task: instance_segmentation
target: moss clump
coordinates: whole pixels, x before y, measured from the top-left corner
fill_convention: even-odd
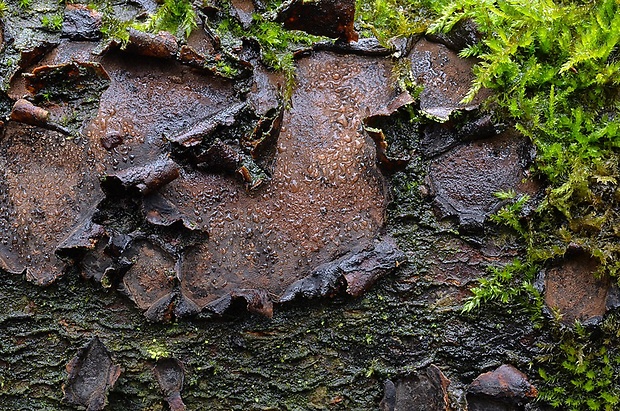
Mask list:
[[[270,7],[262,14],[255,13],[250,26],[246,31],[238,21],[226,14],[221,17],[215,29],[219,36],[224,47],[231,49],[240,44],[243,39],[252,39],[259,44],[261,51],[261,60],[268,68],[284,73],[286,83],[283,96],[286,101],[290,100],[295,83],[295,75],[294,52],[300,49],[306,48],[323,38],[298,31],[287,30],[280,24],[270,19],[274,12]]]
[[[617,116],[619,63],[616,49],[620,41],[620,16],[617,2],[610,0],[599,0],[586,9],[578,2],[556,2],[545,0],[517,4],[509,1],[492,1],[476,2],[465,0],[449,4],[432,27],[432,31],[449,30],[461,19],[472,19],[486,36],[482,42],[463,50],[462,56],[477,56],[482,61],[475,67],[476,79],[466,99],[471,100],[483,86],[498,91],[490,103],[514,123],[515,127],[530,138],[537,148],[535,171],[538,177],[549,183],[547,193],[529,222],[512,224],[528,243],[529,262],[539,264],[563,253],[570,242],[579,244],[601,260],[603,271],[615,275],[620,265],[620,237],[614,228],[619,221],[613,211],[617,205],[618,154],[620,121]],[[514,220],[520,220],[517,210],[512,213]],[[556,227],[550,233],[547,227]]]
[[[467,19],[474,22],[483,37],[482,41],[461,51],[463,57],[477,57],[480,61],[474,68],[476,78],[465,100],[470,100],[484,87],[496,91],[488,104],[531,140],[537,150],[533,173],[548,186],[544,194],[535,204],[524,197],[508,199],[509,203],[494,218],[496,222],[508,226],[522,239],[527,251],[524,259],[503,268],[494,270],[491,278],[482,280],[464,309],[468,311],[489,300],[508,302],[527,293],[541,306],[540,299],[532,285],[536,272],[557,257],[563,256],[570,245],[578,245],[600,261],[599,274],[619,277],[620,263],[620,216],[616,213],[620,206],[619,171],[620,128],[618,88],[620,69],[620,5],[614,0],[594,0],[586,6],[580,1],[535,0],[530,2],[498,0],[458,0],[445,5],[438,18],[430,28],[431,32],[448,32],[460,21]],[[603,328],[603,337],[597,337],[577,325],[574,330],[557,331],[553,338],[561,343],[545,360],[540,374],[544,381],[540,397],[561,409],[582,410],[617,409],[618,356],[609,354],[610,341],[617,339],[617,332]]]
[[[18,2],[17,2],[20,9],[25,10],[29,10],[32,4],[32,0],[18,0]]]
[[[145,21],[138,21],[131,19],[122,19],[118,18],[115,4],[109,0],[103,0],[96,3],[89,4],[88,8],[99,9],[102,13],[102,26],[101,31],[105,39],[112,39],[119,42],[124,46],[129,40],[129,29],[133,28],[137,30],[155,33],[162,31],[167,31],[179,38],[186,39],[197,26],[198,22],[197,14],[190,0],[166,0],[162,2],[154,14],[148,16]]]
[[[108,40],[114,40],[119,42],[124,46],[129,42],[129,29],[133,24],[133,20],[123,20],[119,19],[115,16],[115,12],[112,6],[108,1],[102,7],[102,23],[101,32],[104,38]]]
[[[534,318],[539,318],[542,311],[542,299],[538,292],[532,284],[536,276],[537,271],[531,265],[527,265],[519,259],[515,260],[503,267],[490,267],[489,270],[491,274],[488,278],[479,279],[479,286],[471,289],[472,295],[463,306],[463,312],[469,312],[480,307],[484,303],[491,301],[498,301],[505,304],[516,300],[520,300]]]
[[[362,37],[376,37],[383,46],[390,47],[390,40],[423,34],[436,16],[435,12],[441,1],[431,0],[356,0],[356,10],[357,26]]]
[[[53,32],[57,32],[61,30],[64,18],[63,14],[56,14],[51,16],[43,16],[41,19],[41,23],[44,28],[48,30]]]
[[[601,272],[616,275],[620,267],[620,233],[616,228],[620,222],[614,210],[618,207],[618,157],[620,121],[618,117],[618,76],[620,69],[617,52],[620,41],[620,16],[617,2],[610,0],[599,0],[586,9],[578,2],[556,2],[544,0],[518,4],[510,1],[478,1],[460,0],[446,6],[430,31],[448,31],[462,19],[472,19],[485,37],[481,42],[462,50],[461,56],[475,56],[481,60],[475,67],[476,78],[466,99],[470,101],[483,86],[497,91],[489,103],[534,143],[538,151],[534,169],[537,176],[549,184],[546,195],[532,214],[525,219],[520,207],[504,208],[495,220],[507,224],[522,236],[528,248],[526,267],[538,266],[563,253],[570,243],[577,244],[601,260]]]
[[[139,27],[151,32],[167,31],[179,37],[183,37],[187,38],[197,26],[197,16],[190,0],[165,0],[158,8],[155,14],[151,15],[144,25],[139,25]]]
[[[545,353],[537,359],[540,364],[539,374],[545,384],[540,396],[541,399],[560,409],[579,410],[602,410],[609,411],[616,410],[620,402],[619,376],[617,372],[617,367],[620,362],[620,354],[618,350],[617,317],[609,317],[601,327],[606,332],[603,337],[587,330],[578,324],[572,329],[556,327],[552,332],[556,341],[543,347]]]

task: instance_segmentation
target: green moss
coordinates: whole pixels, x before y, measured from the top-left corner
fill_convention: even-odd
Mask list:
[[[577,324],[572,328],[557,327],[552,331],[555,341],[550,344],[543,345],[544,353],[537,360],[540,366],[539,372],[542,382],[540,393],[540,398],[555,407],[568,410],[600,410],[611,411],[617,409],[620,402],[620,395],[619,376],[616,370],[620,362],[620,354],[617,347],[619,342],[617,332],[618,320],[615,316],[607,319],[601,329],[608,331],[603,338]]]
[[[154,338],[149,345],[145,347],[146,352],[149,358],[156,361],[160,359],[170,357],[170,353],[166,345]]]
[[[105,0],[98,3],[91,3],[87,6],[92,9],[101,10],[103,15],[101,31],[105,39],[113,39],[119,41],[124,46],[129,40],[129,28],[155,33],[162,31],[167,31],[180,38],[187,38],[197,26],[197,15],[191,2],[187,0],[165,0],[158,8],[155,13],[151,15],[143,22],[134,21],[133,19],[122,19],[118,18],[113,2]]]
[[[532,285],[538,270],[535,266],[525,263],[518,259],[502,267],[490,267],[491,276],[487,278],[483,278],[479,280],[479,286],[475,287],[471,289],[472,295],[467,301],[462,308],[463,312],[469,312],[479,307],[483,304],[492,301],[497,301],[504,304],[518,302],[529,311],[534,318],[539,318],[542,310],[542,299],[539,293]]]
[[[356,0],[356,11],[357,25],[362,37],[376,37],[385,47],[391,47],[390,40],[423,34],[435,16],[434,10],[438,2],[434,0]]]
[[[56,14],[51,16],[43,16],[41,19],[41,23],[44,28],[48,30],[53,32],[57,32],[61,30],[64,18],[63,14]]]
[[[497,91],[489,103],[520,131],[531,139],[538,151],[533,172],[549,185],[546,196],[532,215],[524,218],[519,208],[504,208],[494,219],[515,229],[524,239],[528,247],[528,263],[543,264],[560,253],[571,242],[579,244],[601,260],[603,271],[614,275],[618,269],[620,238],[614,228],[620,222],[613,211],[618,205],[616,193],[620,121],[617,117],[619,64],[616,49],[620,41],[620,17],[616,1],[599,0],[586,9],[577,2],[556,2],[543,0],[519,4],[507,1],[476,1],[462,0],[447,5],[430,31],[448,31],[461,19],[472,19],[485,36],[482,42],[462,51],[461,55],[478,57],[481,61],[474,68],[476,78],[466,100],[471,100],[482,87]]]
[[[129,42],[129,28],[133,25],[133,21],[129,20],[122,20],[116,17],[114,10],[110,3],[106,3],[103,7],[101,32],[104,38],[108,40],[115,40],[119,42],[124,46]]]
[[[32,0],[18,0],[18,5],[20,9],[24,10],[28,10],[30,9],[32,4]]]
[[[139,25],[136,27],[152,32],[167,31],[179,37],[183,37],[187,38],[197,26],[197,16],[190,0],[164,0],[163,4],[159,6],[155,14],[151,15],[143,25]]]
[[[271,8],[263,14],[254,14],[252,24],[248,30],[243,29],[238,21],[227,16],[219,21],[215,30],[218,34],[225,49],[233,49],[241,44],[242,39],[252,39],[259,44],[261,51],[261,60],[267,67],[283,73],[286,81],[285,87],[283,91],[283,97],[285,101],[289,101],[295,85],[295,76],[294,51],[311,46],[315,42],[322,38],[301,32],[287,30],[279,23],[269,20]]]
[[[523,259],[505,267],[493,269],[490,277],[482,280],[465,306],[466,311],[476,308],[483,302],[496,301],[513,304],[529,304],[540,312],[543,306],[532,284],[536,272],[556,258],[563,256],[570,244],[576,244],[600,260],[599,274],[617,276],[620,266],[620,220],[616,211],[620,205],[617,186],[620,175],[618,167],[620,141],[617,134],[620,129],[618,89],[620,30],[620,6],[615,0],[595,0],[586,6],[578,1],[535,0],[531,2],[459,0],[446,5],[429,31],[448,31],[464,18],[473,20],[484,37],[481,42],[462,51],[461,56],[476,56],[480,61],[474,68],[476,78],[465,100],[469,101],[484,87],[495,91],[488,105],[531,140],[537,150],[533,172],[547,187],[543,197],[534,204],[525,197],[503,196],[509,203],[493,217],[494,221],[509,228],[521,238],[526,251]],[[618,382],[618,353],[609,353],[617,338],[617,331],[605,326],[595,334],[578,325],[569,330],[552,321],[556,329],[552,338],[558,343],[548,347],[549,353],[541,363],[540,375],[545,383],[541,390],[542,399],[561,409],[580,410],[615,410],[619,401]]]

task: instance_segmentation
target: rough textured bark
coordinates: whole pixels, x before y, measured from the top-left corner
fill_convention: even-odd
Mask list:
[[[99,341],[122,372],[107,395],[107,410],[233,410],[377,409],[384,395],[384,380],[407,378],[432,364],[451,381],[437,384],[442,405],[449,394],[452,409],[465,409],[465,387],[480,374],[508,362],[523,370],[538,350],[535,343],[542,338],[525,316],[502,312],[482,312],[476,316],[461,314],[461,306],[473,281],[485,274],[487,265],[506,263],[521,251],[488,223],[488,213],[499,205],[489,192],[498,189],[496,182],[477,178],[500,173],[492,160],[474,162],[481,146],[488,156],[505,149],[511,175],[499,189],[523,189],[515,175],[525,171],[524,141],[496,135],[476,114],[478,101],[465,107],[457,103],[468,88],[470,62],[464,62],[445,47],[422,40],[409,57],[427,91],[415,102],[403,97],[390,81],[392,63],[383,50],[366,57],[362,48],[338,47],[338,53],[324,51],[297,60],[299,81],[290,107],[283,112],[274,84],[283,79],[258,66],[248,86],[253,94],[242,102],[232,81],[170,61],[147,60],[116,51],[93,58],[94,44],[78,44],[49,33],[45,35],[21,15],[10,19],[15,40],[5,51],[2,69],[9,101],[22,97],[24,81],[6,62],[6,57],[21,58],[20,69],[78,59],[100,59],[111,80],[94,113],[89,98],[61,106],[49,103],[50,117],[40,121],[9,122],[0,138],[0,305],[0,404],[10,410],[74,410],[63,398],[62,385],[70,382],[65,365],[83,357],[88,341]],[[249,234],[266,237],[266,220],[285,241],[265,240],[265,246],[281,246],[278,262],[247,259],[250,275],[215,285],[223,275],[205,278],[205,269],[219,264],[226,275],[235,276],[244,256],[230,257],[227,247],[253,252],[257,247]],[[84,115],[70,121],[69,131],[83,133],[81,145],[44,126],[62,116],[64,106]],[[476,231],[468,226],[470,212],[453,206],[447,214],[435,194],[450,183],[450,192],[476,211]],[[445,120],[458,109],[474,112],[439,125],[431,119],[412,122],[398,109],[407,102],[411,108]],[[219,145],[213,134],[229,137],[217,161],[231,165],[219,175],[207,174],[210,147]],[[50,225],[38,220],[34,234],[25,227],[44,214],[43,210],[68,210],[49,238]],[[377,148],[385,157],[403,160],[383,175],[375,164]],[[67,190],[41,206],[38,195],[53,186]],[[315,300],[301,299],[288,287],[301,284]],[[165,58],[176,58],[170,36],[163,36]],[[246,130],[249,140],[231,144],[233,130]],[[473,185],[483,193],[472,199],[457,190]],[[209,214],[220,206],[220,225],[207,226]],[[209,197],[196,188],[208,186],[223,190]],[[392,238],[396,248],[386,248],[375,238]],[[374,141],[363,125],[382,129]],[[233,222],[236,210],[246,220],[245,227]],[[143,56],[150,46],[134,35]],[[277,147],[270,133],[283,126]],[[148,164],[159,164],[162,173],[149,173]],[[74,180],[56,181],[67,169]],[[253,185],[258,175],[265,179],[261,187]],[[454,157],[460,164],[445,172]],[[318,238],[303,236],[314,229]],[[443,87],[457,81],[455,90]]]

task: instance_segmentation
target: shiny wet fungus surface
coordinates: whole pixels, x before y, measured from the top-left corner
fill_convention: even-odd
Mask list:
[[[383,225],[387,196],[385,179],[376,166],[374,143],[362,129],[362,119],[379,111],[383,112],[401,93],[388,85],[391,65],[383,59],[322,53],[299,60],[299,83],[286,110],[268,158],[262,159],[259,152],[251,152],[268,174],[269,181],[258,189],[250,189],[227,170],[201,169],[188,150],[177,152],[175,137],[189,129],[196,130],[210,118],[227,122],[206,127],[200,144],[206,147],[223,131],[224,147],[247,156],[237,141],[230,139],[231,122],[240,121],[239,133],[252,129],[242,125],[248,110],[231,81],[172,62],[116,52],[97,58],[109,77],[109,85],[100,96],[99,109],[90,120],[83,122],[78,138],[67,138],[54,132],[11,125],[3,141],[7,201],[7,217],[3,252],[4,267],[14,273],[25,270],[29,279],[45,285],[62,275],[64,263],[54,255],[60,243],[94,219],[105,227],[106,234],[93,236],[78,257],[78,262],[100,242],[110,242],[102,251],[117,260],[112,283],[119,283],[141,309],[147,310],[167,295],[182,294],[196,312],[240,289],[265,290],[275,302],[293,283],[311,274],[314,269],[351,251],[371,246]],[[133,191],[130,176],[140,176],[154,182],[147,190],[161,196],[159,203],[185,223],[185,229],[204,233],[203,241],[167,245],[169,238],[160,236],[154,224],[173,224],[174,219],[140,217],[127,226],[119,216],[119,204],[142,201],[141,181]],[[66,65],[75,46],[64,42],[41,63]],[[279,78],[260,75],[263,83],[254,86],[262,113],[270,102],[276,110],[278,102],[260,97]],[[171,177],[156,176],[163,158],[171,156],[177,164]],[[132,238],[123,250],[114,249],[112,242],[120,235]],[[220,114],[229,107],[239,107],[226,119]],[[49,106],[51,120],[60,116],[55,105]],[[84,276],[101,280],[105,275],[89,273]],[[97,268],[111,274],[111,265]],[[122,181],[122,188],[114,188],[114,180]],[[32,78],[39,85],[46,78]],[[116,211],[105,212],[113,203]]]

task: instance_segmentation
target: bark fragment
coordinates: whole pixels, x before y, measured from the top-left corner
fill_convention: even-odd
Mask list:
[[[425,369],[419,371],[412,375],[400,378],[394,382],[387,380],[384,385],[384,396],[380,404],[381,411],[452,411],[448,395],[448,388],[450,381],[446,378],[438,367],[434,365],[430,365]]]
[[[413,103],[413,98],[409,93],[405,92],[392,101],[383,111],[364,119],[364,127],[366,131],[375,143],[377,159],[379,165],[384,172],[392,173],[404,169],[410,160],[409,155],[405,154],[396,156],[389,152],[389,145],[381,126],[384,123],[400,109],[408,105]]]
[[[28,91],[43,100],[74,100],[83,98],[84,92],[91,92],[98,96],[109,86],[110,78],[108,74],[101,64],[94,62],[82,62],[74,61],[69,63],[54,65],[44,65],[36,68],[29,74],[25,74],[26,84]]]
[[[184,45],[180,47],[179,52],[178,58],[181,63],[197,68],[205,68],[207,61],[206,56],[202,54],[197,51],[192,47],[188,45]]]
[[[86,407],[87,411],[100,411],[104,409],[107,401],[108,392],[112,389],[121,372],[120,366],[114,364],[112,359],[108,351],[98,337],[94,337],[90,341],[67,366],[68,377],[66,382],[63,386],[64,399],[67,403]]]
[[[538,396],[538,391],[529,381],[527,376],[511,365],[503,365],[493,371],[485,373],[479,376],[472,382],[467,391],[467,395],[468,409],[475,411],[514,411],[521,410],[524,404],[533,400]]]
[[[600,262],[584,250],[580,248],[570,248],[562,259],[546,270],[544,277],[544,301],[549,309],[557,310],[561,316],[562,323],[569,325],[573,324],[576,320],[587,323],[600,321],[607,310],[607,306],[614,306],[607,301],[613,298],[613,293],[611,289],[612,281],[608,276],[597,276],[596,273],[600,266]]]
[[[273,317],[273,301],[266,290],[248,289],[235,289],[225,296],[209,304],[207,308],[211,311],[219,315],[224,314],[233,305],[234,301],[239,300],[243,301],[247,310],[250,312],[269,318]]]
[[[385,47],[375,38],[363,38],[356,41],[346,43],[344,42],[335,42],[331,41],[317,42],[312,46],[315,51],[329,51],[344,54],[354,54],[368,56],[382,56],[387,57],[394,53],[394,49]]]
[[[151,163],[144,166],[138,166],[130,168],[105,176],[101,183],[104,190],[108,192],[121,192],[124,190],[135,190],[143,195],[149,194],[179,177],[179,166],[166,156],[162,156]]]
[[[263,117],[259,119],[251,134],[245,137],[241,141],[241,145],[248,149],[255,160],[263,157],[270,151],[274,151],[275,147],[280,131],[284,114],[284,108],[282,106],[271,109],[265,113]]]
[[[58,42],[50,41],[42,41],[36,45],[27,49],[21,51],[20,54],[19,67],[25,68],[34,64],[41,60],[45,55],[57,46],[58,46]]]
[[[385,237],[371,249],[352,256],[339,264],[347,284],[347,293],[355,297],[359,296],[369,289],[377,280],[398,267],[406,261],[406,257],[404,253],[399,250],[394,240],[389,237]]]
[[[465,122],[456,127],[453,121],[449,121],[442,123],[433,123],[426,126],[423,131],[420,141],[420,148],[423,155],[427,158],[432,158],[445,153],[457,145],[463,143],[490,138],[502,132],[501,125],[494,124],[490,114],[479,115],[474,112],[472,116],[467,116]]]
[[[184,411],[186,408],[182,400],[180,393],[183,387],[185,372],[183,365],[179,360],[172,358],[164,358],[159,360],[158,361],[153,370],[153,372],[165,397],[165,399],[169,406],[171,411]]]
[[[479,231],[489,215],[499,209],[503,204],[493,193],[512,190],[518,193],[536,193],[537,184],[522,182],[527,175],[527,162],[523,160],[528,157],[530,145],[526,138],[518,137],[513,130],[491,139],[477,141],[461,145],[431,162],[428,180],[437,210],[439,218],[455,217],[462,228],[471,232]]]
[[[142,209],[146,219],[150,223],[155,225],[168,227],[178,222],[182,222],[185,227],[189,229],[195,229],[196,225],[178,210],[178,208],[164,197],[157,193],[153,193],[144,197],[142,203]]]
[[[175,58],[179,48],[177,41],[173,35],[165,31],[161,31],[157,34],[153,34],[130,28],[129,31],[129,41],[125,49],[126,52],[136,54],[141,56],[158,58],[163,59],[171,59]]]
[[[440,121],[447,121],[452,113],[458,110],[469,111],[476,109],[482,100],[488,96],[488,91],[482,90],[471,103],[463,103],[462,99],[466,96],[474,77],[472,70],[473,61],[459,58],[457,54],[443,45],[426,41],[422,39],[416,43],[408,57],[411,62],[412,73],[417,85],[424,87],[420,97],[420,109],[425,114]]]
[[[77,41],[85,40],[90,41],[97,40],[102,37],[101,29],[102,23],[102,16],[97,10],[89,9],[86,5],[78,4],[67,4],[64,15],[61,34],[62,37],[66,37],[72,40]]]
[[[73,61],[69,63],[39,66],[29,74],[24,74],[26,88],[32,94],[35,103],[44,107],[50,111],[52,121],[48,121],[43,127],[67,134],[79,135],[85,125],[97,112],[101,95],[109,87],[111,80],[108,74],[101,64],[94,62],[85,62]]]
[[[30,102],[24,99],[20,99],[16,101],[11,112],[10,120],[20,122],[26,124],[42,127],[46,126],[50,115],[49,111],[34,105]]]
[[[102,226],[93,222],[92,219],[93,212],[87,214],[85,218],[81,221],[65,240],[60,243],[56,249],[56,254],[62,257],[71,257],[79,255],[86,252],[88,250],[93,250],[100,238],[102,238],[106,233],[105,228]]]
[[[10,120],[51,130],[59,132],[66,135],[70,135],[72,133],[67,129],[59,125],[49,121],[50,115],[49,111],[34,105],[30,102],[24,99],[18,99],[15,103],[10,115]]]
[[[194,126],[178,135],[169,138],[170,141],[181,145],[184,147],[191,147],[199,144],[213,136],[215,132],[224,127],[231,127],[235,122],[237,117],[246,107],[246,103],[238,103],[223,109],[209,117],[195,124]]]
[[[305,31],[311,34],[341,39],[347,42],[356,41],[358,38],[358,34],[355,30],[354,26],[355,16],[355,1],[349,0],[320,0],[311,2],[299,0],[293,0],[283,7],[278,16],[277,20],[283,23],[285,28],[293,30],[300,30]]]
[[[346,284],[346,292],[353,296],[359,296],[365,291],[378,279],[393,270],[406,261],[405,255],[397,247],[393,239],[386,237],[365,250],[350,253],[334,262],[327,263],[318,268],[310,275],[291,285],[285,292],[279,301],[283,302],[290,301],[298,297],[313,298],[331,295],[335,293],[341,285]]]

